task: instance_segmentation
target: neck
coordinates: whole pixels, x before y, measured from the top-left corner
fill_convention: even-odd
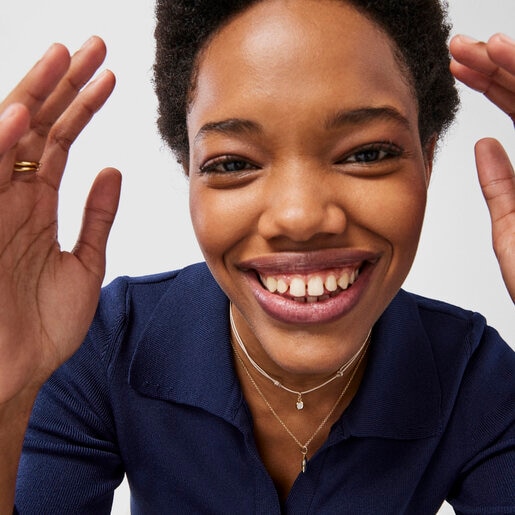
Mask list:
[[[362,344],[355,353],[342,365],[334,372],[327,377],[319,378],[315,384],[307,383],[301,384],[297,382],[295,386],[290,386],[277,377],[272,375],[265,370],[252,358],[240,336],[233,317],[232,304],[230,307],[230,320],[233,337],[244,356],[246,362],[253,368],[253,372],[257,372],[260,377],[258,382],[268,381],[274,386],[287,393],[295,395],[295,405],[298,411],[304,410],[304,396],[309,394],[313,398],[315,393],[324,390],[324,398],[326,398],[328,388],[334,383],[334,387],[339,388],[339,384],[348,374],[354,374],[357,366],[369,341],[370,331]],[[255,381],[239,353],[235,348],[235,352],[238,359],[241,363],[247,375],[260,394],[263,395],[260,388]]]
[[[357,392],[365,368],[366,354],[366,346],[355,364],[338,380],[332,381],[328,385],[309,394],[309,401],[304,409],[298,411],[292,404],[292,394],[276,386],[253,368],[244,353],[239,351],[237,342],[233,341],[236,367],[243,393],[252,414],[254,422],[254,434],[260,455],[277,488],[281,498],[285,499],[299,472],[304,472],[309,466],[309,461],[327,438],[333,424],[338,420]]]
[[[273,385],[298,396],[298,402],[302,405],[302,395],[308,394],[325,387],[331,383],[345,376],[347,371],[352,369],[354,365],[362,354],[369,341],[371,330],[368,332],[367,336],[355,353],[349,358],[336,370],[324,376],[308,377],[307,375],[296,378],[295,385],[284,380],[283,377],[266,370],[251,356],[239,334],[233,315],[233,308],[231,303],[230,308],[230,321],[233,337],[237,345],[244,355],[247,361],[252,367],[256,371],[263,377],[270,381]]]

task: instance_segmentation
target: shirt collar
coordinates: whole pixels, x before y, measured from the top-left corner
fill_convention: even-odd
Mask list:
[[[441,391],[439,378],[430,342],[420,318],[418,306],[413,296],[401,290],[387,308],[374,327],[368,363],[359,391],[340,421],[346,435],[363,436],[373,436],[400,439],[413,439],[433,436],[440,431],[441,417]]]
[[[187,268],[178,274],[156,308],[139,341],[130,366],[129,384],[141,393],[150,397],[196,406],[237,425],[242,415],[243,396],[233,366],[228,313],[228,300],[204,265]],[[345,436],[370,436],[401,439],[424,438],[438,433],[440,421],[440,386],[430,344],[419,316],[416,303],[410,295],[401,290],[374,327],[368,363],[359,391],[340,421],[340,429]]]
[[[137,345],[129,370],[129,385],[148,397],[196,406],[236,424],[243,399],[239,383],[233,368],[228,312],[229,308],[228,300],[215,281],[205,265],[189,267],[181,271],[173,280],[170,287],[156,307]]]

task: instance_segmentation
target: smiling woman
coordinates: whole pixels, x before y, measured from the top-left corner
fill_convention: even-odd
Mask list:
[[[192,220],[198,240],[211,272],[235,306],[235,319],[250,347],[266,368],[325,375],[333,371],[356,349],[402,284],[413,259],[422,222],[434,140],[423,150],[418,130],[417,101],[393,52],[389,38],[354,8],[337,2],[320,3],[306,2],[295,3],[267,2],[256,4],[219,31],[199,60],[193,97],[187,119],[190,144],[188,163]],[[315,278],[325,280],[330,274],[338,278],[359,272],[358,281],[317,302],[306,302],[306,285]],[[264,289],[260,275],[283,281],[289,290],[281,294]],[[371,149],[379,159],[365,161],[356,158]],[[236,163],[239,169],[229,172],[224,166]],[[227,73],[226,63],[231,62],[231,74]],[[286,381],[295,384],[295,376]]]
[[[513,472],[513,353],[481,315],[400,290],[413,263],[420,236],[437,142],[455,115],[457,99],[446,46],[448,28],[440,2],[300,0],[229,1],[224,3],[157,0],[155,84],[160,104],[159,128],[188,176],[192,225],[206,263],[159,275],[118,279],[100,292],[107,235],[116,210],[120,178],[114,169],[103,170],[91,190],[79,242],[71,254],[61,252],[55,237],[57,194],[69,146],[115,86],[109,71],[84,87],[105,56],[104,42],[93,37],[71,59],[64,47],[55,44],[1,106],[0,141],[3,219],[0,285],[5,309],[0,316],[0,450],[9,466],[1,473],[0,508],[11,509],[16,466],[29,414],[32,409],[17,478],[16,505],[20,512],[109,513],[114,490],[126,473],[134,513],[341,513],[427,513],[435,513],[446,498],[460,512],[506,512],[515,508]],[[455,75],[474,86],[487,80],[479,71],[498,65],[497,77],[488,88],[490,98],[510,113],[515,90],[514,43],[498,35],[487,46],[460,38],[453,43]],[[495,243],[507,285],[514,296],[509,257],[510,206],[491,198],[489,205],[497,218]],[[499,145],[488,140],[478,152],[479,173],[493,169],[492,185],[511,182],[509,164]],[[15,163],[31,159],[38,165],[28,173],[18,172]]]

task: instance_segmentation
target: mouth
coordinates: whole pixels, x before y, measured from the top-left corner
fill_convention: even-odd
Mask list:
[[[259,274],[259,279],[262,286],[270,293],[275,294],[299,303],[311,303],[322,302],[338,295],[352,286],[358,278],[360,271],[362,265],[356,267],[337,270],[326,270],[311,274],[290,276],[282,274],[277,275],[269,274]]]
[[[261,258],[247,263],[243,271],[257,302],[266,313],[276,319],[285,323],[308,324],[331,322],[350,312],[357,304],[366,290],[379,256],[361,252],[347,253],[342,257],[341,252],[336,255],[325,252],[312,256],[283,255],[278,257]]]

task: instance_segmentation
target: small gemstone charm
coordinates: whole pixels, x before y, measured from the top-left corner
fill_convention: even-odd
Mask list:
[[[304,473],[306,472],[307,468],[308,461],[307,458],[308,448],[304,445],[301,449],[302,456],[303,456],[301,464],[301,472]]]
[[[296,406],[298,410],[302,410],[304,406],[304,404],[302,400],[298,401],[297,400]]]

